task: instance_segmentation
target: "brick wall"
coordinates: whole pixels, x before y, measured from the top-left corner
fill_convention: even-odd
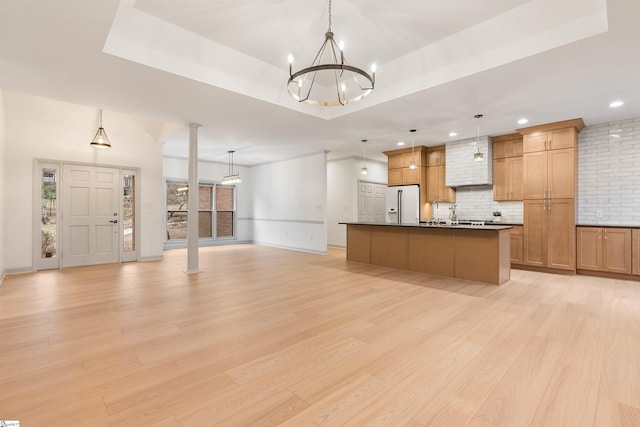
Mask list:
[[[640,117],[621,121],[588,126],[579,134],[578,157],[578,213],[577,224],[640,226]]]
[[[494,219],[492,213],[496,210],[502,211],[502,222],[517,223],[523,223],[523,201],[504,201],[498,202],[493,200],[493,191],[492,186],[478,186],[476,187],[461,187],[457,189],[456,194],[457,215],[459,219],[469,219],[490,220]],[[433,206],[433,212],[437,218],[446,219],[449,217],[449,211],[450,203],[439,203],[437,207]]]
[[[471,142],[478,140],[478,138],[473,138],[446,143],[446,186],[483,185],[492,184],[492,147],[487,136],[481,136],[478,144],[479,150],[484,156],[484,161],[480,162],[474,161],[474,155],[478,150],[477,146],[472,146]]]

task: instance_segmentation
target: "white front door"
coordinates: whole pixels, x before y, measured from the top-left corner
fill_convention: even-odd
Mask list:
[[[64,165],[62,183],[63,241],[62,266],[66,267],[107,263],[114,263],[119,261],[119,216],[120,173],[119,169],[100,167],[73,165]]]

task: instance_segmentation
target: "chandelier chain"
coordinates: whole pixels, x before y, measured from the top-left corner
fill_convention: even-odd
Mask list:
[[[328,32],[332,32],[331,27],[332,29],[332,20],[331,7],[332,5],[331,0],[329,0],[328,14],[329,18],[329,23]]]

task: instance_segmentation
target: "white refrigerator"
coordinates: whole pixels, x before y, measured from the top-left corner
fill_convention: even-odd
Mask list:
[[[408,185],[406,186],[396,186],[387,188],[386,199],[386,223],[419,223],[419,210],[420,206],[419,193],[419,185]]]

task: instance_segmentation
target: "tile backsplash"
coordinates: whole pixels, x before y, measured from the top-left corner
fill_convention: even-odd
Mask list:
[[[578,211],[577,224],[640,226],[640,118],[626,120],[585,127],[579,135],[578,154],[578,193],[577,197]]]
[[[456,190],[456,210],[458,219],[468,219],[493,220],[493,212],[499,209],[502,213],[502,222],[513,223],[523,223],[523,201],[510,201],[498,202],[493,200],[493,190],[491,185],[487,186],[461,187]],[[449,217],[451,203],[434,203],[432,206],[435,217],[445,219]]]

